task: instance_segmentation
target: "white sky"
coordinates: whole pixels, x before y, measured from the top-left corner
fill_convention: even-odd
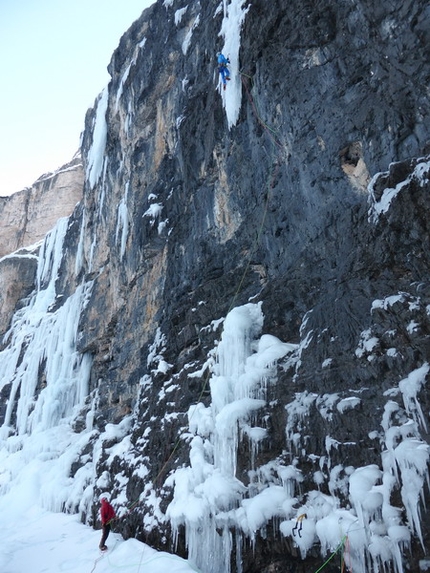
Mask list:
[[[14,0],[0,0],[0,62],[1,72],[0,95],[0,196],[9,195],[30,185],[43,174],[56,169],[70,160],[78,149],[86,111],[109,80],[109,75],[106,69],[122,35],[129,27],[154,0]]]

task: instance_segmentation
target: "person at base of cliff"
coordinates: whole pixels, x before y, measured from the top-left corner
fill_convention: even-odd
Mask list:
[[[224,91],[226,88],[226,81],[231,79],[230,78],[230,74],[229,70],[227,66],[230,62],[229,58],[227,58],[220,52],[217,53],[218,70],[219,74],[220,74]]]
[[[100,542],[99,547],[101,551],[107,551],[106,541],[109,535],[111,528],[111,524],[112,520],[116,518],[115,512],[112,506],[109,502],[109,494],[103,492],[99,498],[101,502],[100,513],[101,520],[102,526],[102,536]]]

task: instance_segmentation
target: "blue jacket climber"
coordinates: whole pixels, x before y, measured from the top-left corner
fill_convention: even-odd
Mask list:
[[[220,52],[217,53],[218,70],[221,77],[222,82],[224,91],[226,88],[226,81],[231,79],[230,78],[230,74],[229,70],[227,66],[230,62],[229,58],[227,58]]]

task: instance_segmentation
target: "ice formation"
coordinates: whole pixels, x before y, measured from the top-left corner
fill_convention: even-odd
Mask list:
[[[0,431],[0,457],[1,461],[0,482],[0,496],[13,490],[26,489],[30,480],[33,501],[39,501],[47,510],[58,511],[66,507],[77,510],[81,504],[90,501],[81,493],[93,476],[93,468],[88,466],[79,470],[74,481],[69,478],[70,465],[76,460],[82,447],[86,444],[92,431],[90,416],[87,420],[89,430],[85,435],[74,434],[70,424],[82,407],[88,395],[88,385],[92,361],[90,355],[78,353],[77,346],[79,317],[86,305],[91,294],[92,282],[82,283],[64,302],[55,289],[63,253],[63,243],[69,220],[61,218],[52,232],[48,234],[40,250],[37,274],[36,288],[26,305],[14,315],[11,326],[4,338],[5,347],[0,354],[0,390],[10,385],[8,404],[4,423]],[[46,379],[40,386],[40,369],[43,364]]]
[[[231,570],[228,556],[239,543],[241,534],[254,541],[258,532],[264,531],[268,524],[285,536],[291,537],[304,559],[314,544],[320,544],[322,556],[343,549],[345,562],[350,570],[379,572],[392,563],[396,573],[403,573],[403,555],[410,545],[413,533],[422,541],[420,521],[420,500],[428,478],[429,446],[419,437],[418,424],[425,424],[417,398],[429,368],[426,363],[398,384],[407,410],[414,418],[402,426],[394,425],[392,415],[401,406],[389,400],[381,422],[386,440],[380,464],[354,468],[339,465],[330,469],[329,496],[316,489],[301,497],[298,486],[304,479],[298,462],[286,467],[278,459],[265,466],[251,468],[248,485],[236,478],[238,447],[246,435],[251,448],[258,448],[258,442],[266,437],[266,428],[257,426],[258,413],[265,409],[267,385],[276,382],[276,365],[288,355],[299,356],[302,346],[283,343],[271,335],[261,335],[263,317],[260,305],[248,304],[234,309],[227,315],[221,340],[216,350],[216,360],[210,377],[211,403],[207,408],[200,402],[189,409],[190,465],[177,470],[166,484],[174,486],[174,496],[166,514],[176,531],[184,525],[191,564],[208,573]],[[321,415],[329,420],[335,408],[341,415],[362,403],[357,396],[341,398],[336,394],[319,395],[306,392],[300,394],[287,406],[286,434],[293,452],[306,448],[301,434],[294,431],[297,423],[309,416],[311,407],[316,407]],[[407,517],[406,523],[402,518],[400,509],[391,505],[393,489],[400,490]],[[327,435],[326,442],[328,457],[332,447],[338,448],[339,442]],[[317,486],[324,481],[324,473],[313,477]],[[296,531],[300,520],[300,536]]]
[[[266,406],[266,387],[276,379],[276,362],[296,349],[296,345],[284,343],[272,335],[260,335],[263,323],[261,305],[249,304],[232,310],[225,319],[223,335],[216,351],[216,362],[209,382],[212,400],[211,405],[207,407],[200,403],[189,409],[189,426],[193,436],[190,446],[190,467],[177,470],[169,482],[174,484],[174,498],[166,513],[176,530],[184,523],[185,527],[190,561],[207,573],[230,570],[230,555],[233,545],[231,525],[253,537],[256,531],[275,516],[283,515],[282,503],[294,497],[294,482],[300,480],[300,473],[276,463],[266,474],[262,468],[253,486],[247,486],[236,478],[237,447],[244,435],[257,447],[258,441],[265,437],[265,429],[255,425],[256,414]],[[272,474],[277,474],[278,478],[270,484]],[[286,482],[282,486],[282,475]],[[261,485],[267,481],[267,487]]]
[[[223,9],[224,17],[219,35],[225,40],[221,50],[230,60],[229,68],[231,73],[231,78],[225,91],[221,91],[229,128],[235,125],[239,117],[241,103],[242,91],[241,71],[239,59],[240,41],[240,34],[242,26],[249,8],[245,6],[247,0],[232,0],[228,4],[227,0],[223,0]]]
[[[88,154],[88,160],[86,172],[86,178],[91,189],[93,189],[98,181],[101,175],[103,167],[104,155],[107,137],[107,130],[106,115],[108,104],[108,88],[106,87],[99,96],[97,103],[96,115],[93,128],[93,138],[92,145]]]

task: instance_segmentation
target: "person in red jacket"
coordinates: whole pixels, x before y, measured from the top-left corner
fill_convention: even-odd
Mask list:
[[[101,504],[100,510],[100,514],[102,526],[102,536],[100,542],[99,547],[101,551],[106,551],[107,547],[105,544],[110,532],[111,528],[111,524],[112,520],[116,518],[115,512],[112,506],[108,500],[108,494],[101,494],[100,498]]]

